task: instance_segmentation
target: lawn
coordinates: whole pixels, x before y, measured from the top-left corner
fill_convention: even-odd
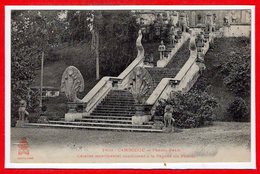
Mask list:
[[[147,153],[159,157],[152,159],[146,159],[155,162],[160,162],[161,158],[160,156],[167,154],[167,150],[171,149],[172,156],[164,159],[168,162],[191,161],[201,160],[202,161],[248,161],[250,158],[250,123],[222,122],[214,122],[214,126],[190,129],[179,129],[174,133],[148,133],[126,132],[104,131],[68,129],[30,128],[11,128],[12,159],[17,162],[17,144],[22,137],[26,137],[30,146],[31,154],[34,158],[33,162],[98,162],[103,161],[110,162],[112,161],[104,158],[78,158],[80,154],[114,154],[126,155]],[[115,161],[121,162],[125,161],[132,162],[144,162],[145,159],[140,157],[133,160],[128,158],[112,159]],[[146,151],[138,153],[132,151],[138,151],[143,148]],[[182,155],[192,155],[189,157],[179,157]]]

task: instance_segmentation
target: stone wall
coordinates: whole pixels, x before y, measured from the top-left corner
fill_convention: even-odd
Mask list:
[[[250,37],[251,35],[251,26],[249,25],[232,25],[224,27],[220,30],[222,30],[224,38],[225,37],[243,37],[241,36]]]

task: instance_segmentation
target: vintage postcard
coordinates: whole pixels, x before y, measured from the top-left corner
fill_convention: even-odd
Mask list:
[[[168,6],[5,6],[5,13],[5,159],[5,167],[10,168],[148,168],[177,169],[252,169],[256,168],[255,138],[255,6],[178,6],[170,5]]]

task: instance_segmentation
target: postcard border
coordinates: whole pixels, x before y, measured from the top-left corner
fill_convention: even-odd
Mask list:
[[[112,5],[90,6],[68,6],[64,5],[54,6],[28,6],[5,6],[5,168],[37,168],[68,169],[134,169],[203,169],[256,169],[256,136],[255,97],[255,27],[255,5],[240,6],[242,5],[233,5],[229,6],[225,5],[205,5],[201,6],[195,5],[186,5],[182,6],[178,5],[152,5],[146,6],[122,5],[110,6]],[[10,137],[11,139],[10,130],[10,103],[11,93],[10,87],[11,79],[11,63],[10,52],[11,44],[10,40],[11,36],[10,29],[11,15],[11,10],[16,10],[20,9],[29,10],[58,10],[62,9],[97,10],[119,10],[123,8],[126,10],[133,9],[144,9],[167,10],[178,10],[211,9],[227,10],[234,9],[250,9],[251,11],[251,73],[251,162],[245,163],[173,163],[167,163],[166,167],[163,163],[116,163],[108,164],[100,163],[96,164],[90,163],[82,163],[78,164],[72,163],[64,163],[66,164],[58,163],[46,163],[42,164],[28,163],[24,164],[18,163],[11,163],[10,158]]]

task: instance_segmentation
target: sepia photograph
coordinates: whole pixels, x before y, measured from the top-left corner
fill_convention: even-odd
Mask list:
[[[184,168],[213,168],[234,169],[255,168],[255,90],[254,63],[255,59],[254,6],[236,6],[81,6],[41,6],[7,6],[5,17],[5,52],[5,76],[6,80],[5,107],[5,158],[7,167],[12,168],[173,168],[179,169]]]

